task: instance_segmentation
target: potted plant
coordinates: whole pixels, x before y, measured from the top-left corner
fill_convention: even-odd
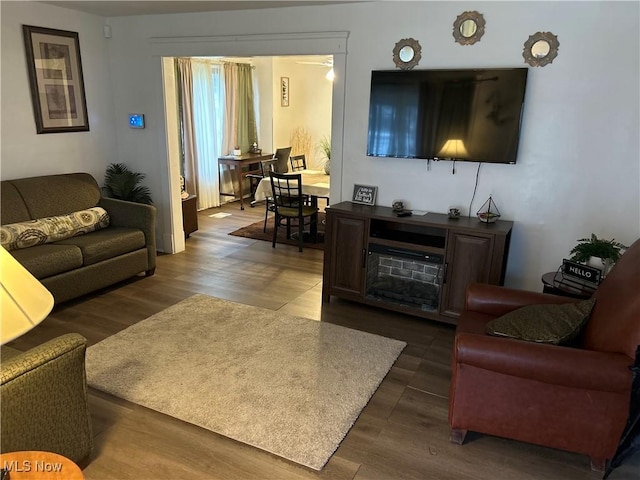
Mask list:
[[[578,240],[579,243],[571,250],[571,260],[599,267],[603,267],[603,276],[606,275],[613,264],[619,259],[623,252],[621,251],[629,248],[613,239],[609,240],[598,238],[595,234],[591,234],[591,238],[583,238]]]
[[[328,176],[330,173],[331,148],[331,142],[325,135],[320,142],[320,148],[326,158],[323,167],[324,171]]]
[[[103,190],[107,197],[144,204],[151,204],[152,202],[149,188],[138,184],[145,178],[145,174],[130,171],[124,163],[111,163],[106,170]]]

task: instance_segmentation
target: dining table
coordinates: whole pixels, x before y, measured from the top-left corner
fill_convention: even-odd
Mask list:
[[[302,174],[302,194],[310,196],[314,202],[318,198],[329,198],[330,190],[330,176],[319,170],[304,169],[288,173],[291,174]],[[255,201],[261,201],[273,196],[271,185],[270,177],[266,177],[261,179],[257,187],[254,195]]]
[[[267,160],[273,158],[273,153],[253,153],[249,152],[238,155],[223,156],[218,158],[219,165],[224,165],[231,168],[235,175],[234,179],[232,173],[233,192],[220,192],[220,196],[230,196],[240,200],[240,209],[244,211],[244,203],[243,180],[248,174],[257,174],[261,173],[260,164],[261,160]]]

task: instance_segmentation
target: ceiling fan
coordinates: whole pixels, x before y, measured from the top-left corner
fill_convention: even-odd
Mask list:
[[[307,60],[297,60],[296,63],[301,64],[315,65],[322,66],[330,68],[333,68],[333,57],[331,56],[324,61],[319,61],[317,60],[313,61]]]

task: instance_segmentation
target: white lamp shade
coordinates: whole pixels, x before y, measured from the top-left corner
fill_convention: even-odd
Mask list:
[[[449,139],[444,145],[438,154],[438,157],[446,158],[461,159],[468,158],[469,155],[463,141],[460,139]]]
[[[325,77],[326,77],[327,80],[332,81],[335,79],[335,73],[333,68],[331,68],[327,73]]]
[[[53,307],[54,301],[52,294],[11,255],[4,248],[0,248],[0,345],[11,341],[29,331],[45,319]]]

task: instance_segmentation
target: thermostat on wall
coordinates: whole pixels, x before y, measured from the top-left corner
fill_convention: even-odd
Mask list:
[[[139,114],[135,113],[133,114],[129,114],[129,124],[130,128],[145,128],[144,115],[145,114]]]

